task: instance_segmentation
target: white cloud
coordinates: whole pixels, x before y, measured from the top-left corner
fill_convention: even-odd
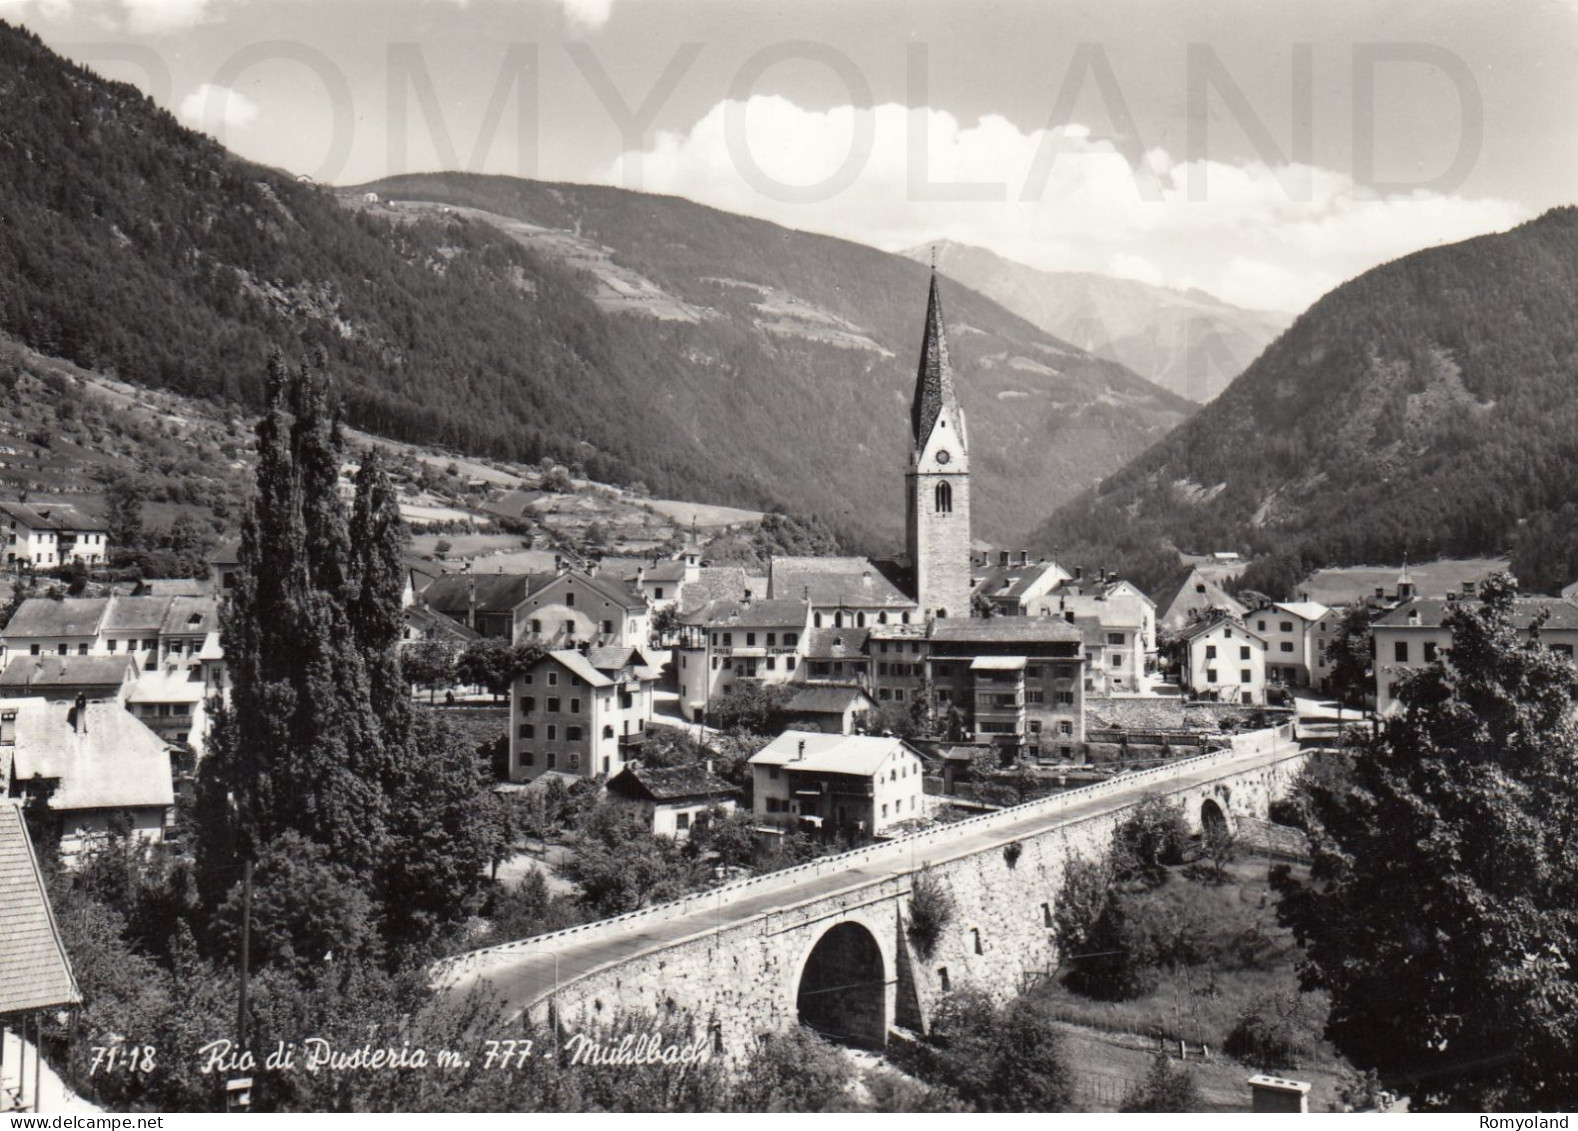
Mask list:
[[[120,0],[128,27],[137,33],[158,33],[178,30],[195,25],[207,16],[211,0]]]
[[[1244,306],[1300,311],[1328,288],[1375,265],[1422,247],[1507,227],[1527,217],[1516,203],[1419,192],[1369,200],[1349,175],[1324,168],[1179,162],[1164,150],[1151,150],[1139,176],[1113,144],[1077,125],[1027,132],[996,115],[965,126],[947,112],[885,104],[867,110],[844,106],[813,112],[777,96],[755,96],[745,103],[718,103],[687,131],[660,133],[643,154],[625,154],[602,174],[607,182],[692,198],[715,206],[897,250],[938,238],[973,243],[1041,268],[1106,272],[1174,286],[1198,286]]]
[[[557,0],[560,5],[571,28],[578,31],[594,31],[605,25],[610,17],[613,0]]]
[[[209,14],[214,0],[0,0],[0,17],[19,19],[27,17],[62,19],[80,12],[111,27],[120,27],[138,34],[157,34],[178,31],[202,22]]]
[[[178,108],[178,116],[185,123],[222,141],[230,129],[246,129],[255,123],[259,115],[259,108],[250,98],[225,86],[203,83],[182,100]]]

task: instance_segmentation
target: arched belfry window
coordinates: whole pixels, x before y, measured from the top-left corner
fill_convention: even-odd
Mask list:
[[[934,494],[934,509],[937,514],[951,514],[953,501],[951,485],[944,481],[937,484]]]

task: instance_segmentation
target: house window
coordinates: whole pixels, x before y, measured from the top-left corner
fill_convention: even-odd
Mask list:
[[[756,635],[753,631],[746,634],[746,646],[753,647],[756,645]]]
[[[664,587],[656,587],[654,593],[654,599],[659,600],[664,599]]]
[[[1119,646],[1124,645],[1126,637],[1124,633],[1108,633],[1107,638],[1108,645]]]
[[[1257,630],[1263,632],[1267,631],[1267,623],[1264,619],[1257,621]]]
[[[553,723],[546,726],[546,739],[549,741],[555,741],[557,738],[557,727]]]
[[[1251,655],[1251,649],[1247,646],[1240,647],[1240,656],[1241,660],[1249,660]]]
[[[1026,695],[1026,702],[1029,704],[1040,704],[1044,702],[1044,691],[1038,689],[1034,690],[1027,690]],[[943,693],[939,693],[939,700],[941,700]]]
[[[1217,649],[1215,645],[1207,645],[1206,650],[1206,659],[1214,659],[1217,655]]]
[[[571,742],[577,742],[582,740],[583,734],[582,727],[574,725],[566,726],[565,736],[565,740]]]
[[[567,635],[573,635],[575,632],[575,621],[572,619],[566,619],[563,623],[563,632]]]
[[[519,729],[519,737],[522,739],[530,739],[534,738],[534,724],[530,723],[521,723]]]
[[[535,757],[534,752],[527,750],[521,750],[519,754],[518,764],[522,767],[529,767],[534,765]]]
[[[1029,720],[1029,729],[1031,733],[1040,733],[1042,729],[1042,721],[1038,719]]]
[[[798,642],[798,633],[791,632],[784,634],[783,642],[785,647],[796,646]]]
[[[581,713],[581,700],[578,698],[572,698],[570,701],[570,713],[577,714]]]
[[[675,824],[676,831],[681,832],[689,831],[690,823],[690,813],[680,813],[676,815]]]
[[[776,657],[767,657],[765,662],[767,671],[772,671],[776,670]]]
[[[1062,736],[1071,736],[1073,733],[1073,723],[1068,720],[1061,720],[1059,723],[1059,731]]]
[[[111,654],[115,654],[117,649],[117,641],[113,639],[109,639],[106,643],[108,652]]]
[[[535,697],[531,696],[522,697],[521,704],[521,709],[523,713],[531,713],[535,711]]]
[[[1425,642],[1423,646],[1423,658],[1426,663],[1434,663],[1438,653],[1438,645],[1434,642]],[[1551,650],[1560,652],[1564,647],[1569,657],[1572,652],[1571,646],[1553,645]]]
[[[1283,641],[1280,645],[1280,651],[1284,653],[1292,653],[1294,650],[1294,644],[1290,641]]]
[[[40,655],[40,644],[34,642],[30,647],[30,654],[35,656]]]
[[[59,655],[64,656],[68,654],[68,644],[62,643],[58,645],[57,651]]]
[[[571,608],[575,608],[575,594],[572,590],[566,592],[565,602],[566,606]]]
[[[771,647],[776,646],[776,633],[772,632],[766,633],[766,646]]]
[[[980,931],[978,928],[972,928],[971,931],[973,949],[975,954],[980,955],[984,953]]]
[[[1067,706],[1074,704],[1074,693],[1071,691],[1058,691],[1056,700],[1059,705]]]
[[[1114,653],[1109,656],[1109,666],[1115,668],[1121,667],[1123,659],[1122,654]]]
[[[1217,673],[1216,669],[1212,668],[1207,670],[1207,682],[1212,683],[1217,682]]]
[[[1241,683],[1248,684],[1253,682],[1251,669],[1241,669]]]
[[[547,682],[549,686],[557,686],[558,682],[558,673],[550,671],[547,676]]]
[[[904,701],[905,693],[903,689],[894,689],[894,701],[899,702]]]
[[[1292,622],[1282,621],[1279,625],[1280,631],[1284,633],[1290,633],[1294,631],[1294,626]]]
[[[939,514],[951,514],[953,505],[951,485],[945,481],[937,484],[934,493],[934,511]]]
[[[791,655],[787,657],[786,664],[786,669],[790,671],[796,670],[797,658]]]
[[[950,983],[947,967],[939,967],[937,971],[938,981],[940,990],[945,994],[950,992]]]
[[[604,620],[602,623],[602,633],[606,635],[610,635],[614,633],[613,622],[610,620]]]
[[[547,699],[546,709],[550,713],[559,713],[561,709],[561,700],[557,697],[551,697]]]
[[[1407,663],[1409,659],[1409,650],[1407,641],[1397,641],[1394,645],[1394,658],[1396,662],[1403,663]]]

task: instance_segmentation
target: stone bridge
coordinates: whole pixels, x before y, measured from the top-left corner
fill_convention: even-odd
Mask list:
[[[690,1014],[710,1031],[716,1052],[731,1061],[746,1054],[762,1034],[802,1023],[851,1042],[881,1046],[893,1024],[924,1033],[932,1004],[947,990],[973,984],[1004,1000],[1057,967],[1051,927],[1066,863],[1073,857],[1094,858],[1104,851],[1124,811],[1150,792],[1179,800],[1195,832],[1218,820],[1230,827],[1241,817],[1265,818],[1270,802],[1288,791],[1305,758],[1289,726],[1238,737],[1230,749],[1176,761],[989,814],[746,880],[623,916],[462,956],[447,969],[445,984],[460,991],[480,984],[503,998],[511,1016],[554,1017],[568,1032],[611,1020],[622,1011]],[[904,929],[914,877],[925,866],[949,889],[955,913],[932,952],[921,954]]]

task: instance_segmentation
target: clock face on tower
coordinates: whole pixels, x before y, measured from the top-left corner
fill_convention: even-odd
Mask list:
[[[939,464],[945,465],[949,463],[951,459],[951,454],[947,449],[937,451],[936,460]]]

